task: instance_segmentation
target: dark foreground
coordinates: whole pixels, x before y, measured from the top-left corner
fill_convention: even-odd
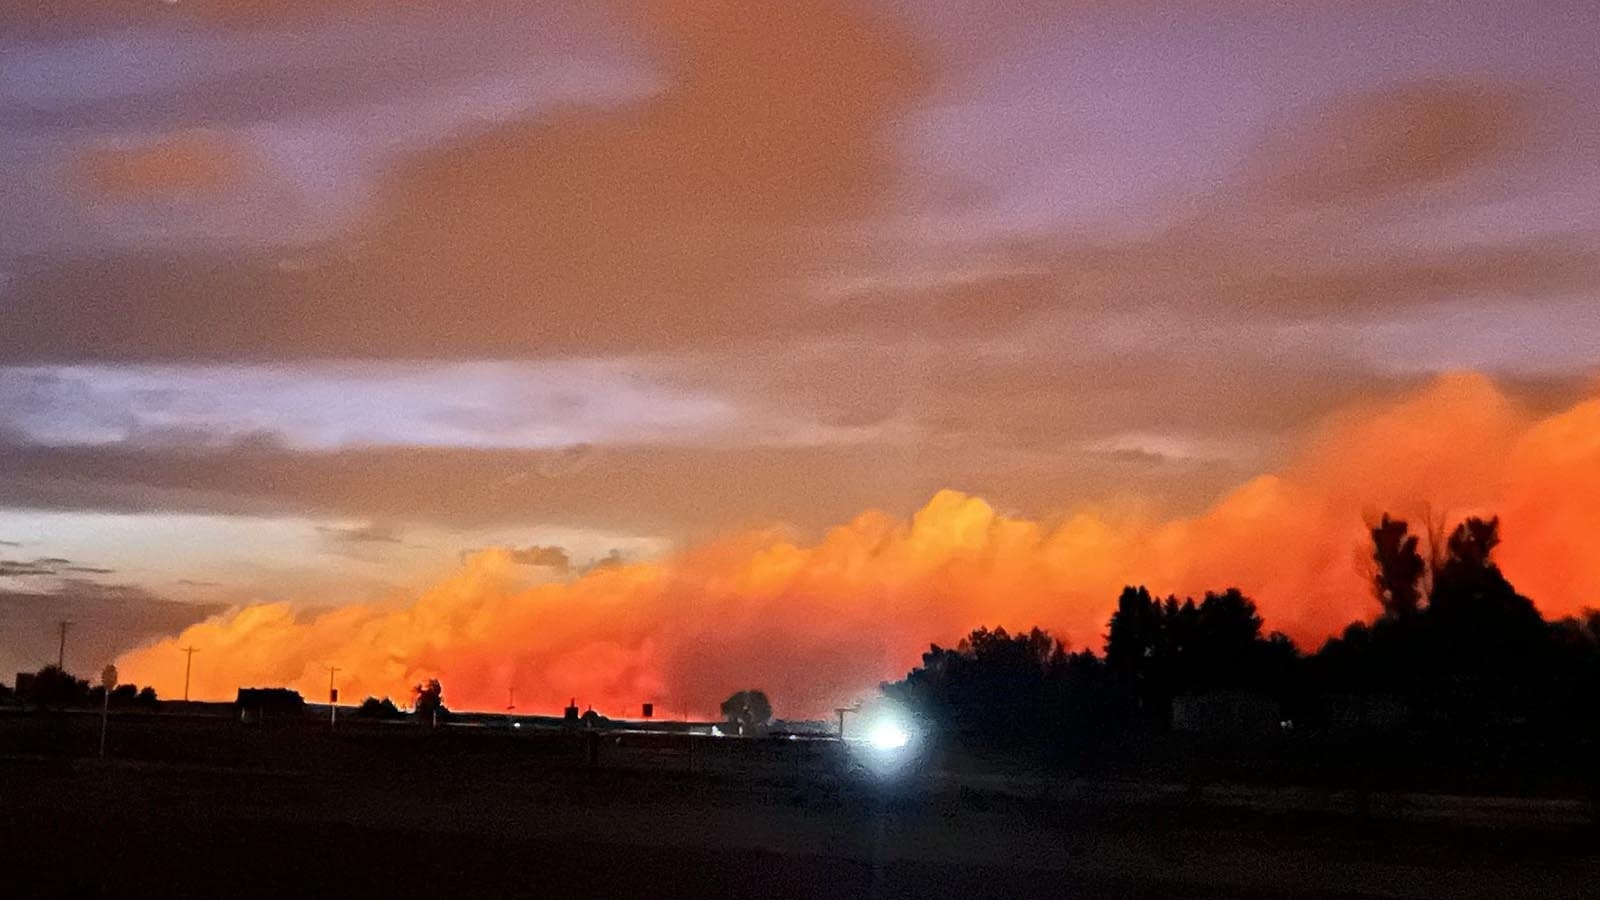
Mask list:
[[[1362,813],[1335,803],[1292,802],[1295,794],[1070,786],[1029,794],[911,773],[892,780],[808,762],[739,768],[738,754],[764,752],[759,745],[724,741],[694,772],[657,766],[598,766],[565,752],[541,753],[538,743],[451,734],[422,741],[407,736],[243,735],[231,744],[192,735],[199,752],[181,752],[181,729],[169,753],[132,753],[109,762],[18,753],[0,758],[0,847],[6,861],[0,897],[474,897],[1078,897],[1083,898],[1594,897],[1600,877],[1600,832],[1571,806],[1379,799]]]

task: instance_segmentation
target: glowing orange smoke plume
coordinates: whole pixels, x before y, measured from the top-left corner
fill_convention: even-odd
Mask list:
[[[181,691],[184,645],[207,647],[208,665],[195,673],[195,696],[225,698],[239,685],[289,685],[320,699],[331,660],[342,667],[343,696],[406,695],[408,686],[429,675],[442,679],[448,705],[497,709],[513,685],[523,708],[555,710],[572,695],[606,713],[626,715],[648,699],[669,712],[688,707],[702,716],[736,688],[763,687],[781,715],[817,715],[912,666],[930,641],[953,642],[974,625],[1045,625],[1077,646],[1097,647],[1118,590],[1126,582],[1182,594],[1238,584],[1259,601],[1270,629],[1284,630],[1311,648],[1349,621],[1376,611],[1363,570],[1366,522],[1385,510],[1403,517],[1495,511],[1503,517],[1501,561],[1512,581],[1552,616],[1600,603],[1600,557],[1587,546],[1600,528],[1600,399],[1536,421],[1479,375],[1448,376],[1399,404],[1349,410],[1325,423],[1283,471],[1251,480],[1198,517],[1167,521],[1119,521],[1084,511],[1049,524],[1000,515],[981,499],[942,491],[908,521],[870,510],[805,547],[772,532],[735,535],[662,560],[596,570],[568,583],[526,586],[508,551],[488,550],[469,558],[455,575],[403,603],[350,605],[302,620],[287,602],[242,608],[118,660],[127,677],[170,696]]]

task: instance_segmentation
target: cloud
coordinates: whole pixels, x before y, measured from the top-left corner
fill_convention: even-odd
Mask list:
[[[925,66],[905,31],[843,0],[771,1],[751,6],[676,2],[609,6],[664,71],[662,89],[625,107],[571,104],[508,124],[486,123],[394,166],[376,193],[375,208],[342,239],[304,254],[305,263],[285,270],[274,253],[145,252],[116,258],[44,260],[20,267],[18,293],[26,315],[73,323],[72,333],[34,351],[35,359],[129,354],[147,359],[261,357],[501,358],[594,349],[713,343],[759,333],[785,317],[796,284],[860,242],[848,232],[887,210],[895,177],[889,129],[925,84]],[[114,308],[120,324],[103,332],[95,325]],[[213,302],[218,295],[232,298],[226,313]],[[124,344],[115,334],[142,333]]]
[[[57,566],[46,560],[24,561],[0,560],[0,577],[27,577],[50,576],[57,574]]]
[[[1412,188],[1434,185],[1491,162],[1495,154],[1513,145],[1525,124],[1527,99],[1506,88],[1435,80],[1419,80],[1342,98],[1316,109],[1273,136],[1264,150],[1267,185],[1293,203],[1314,203],[1391,196]]]
[[[43,153],[45,174],[76,176],[66,206],[91,198],[104,219],[28,218],[28,192],[5,219],[30,249],[6,259],[0,364],[94,375],[35,385],[0,406],[0,502],[16,507],[272,514],[360,523],[323,533],[329,549],[376,560],[419,524],[463,528],[539,521],[696,541],[781,519],[806,533],[875,507],[902,516],[947,486],[1044,517],[1079,508],[1168,519],[1203,511],[1256,473],[1295,464],[1306,424],[1359,398],[1388,403],[1447,365],[1539,374],[1500,388],[1538,417],[1574,399],[1591,319],[1567,314],[1600,286],[1584,134],[1595,123],[1590,71],[1553,57],[1537,68],[1493,66],[1471,38],[1493,15],[1400,23],[1384,40],[1428,30],[1426,63],[1398,61],[1368,27],[1323,18],[1312,45],[1363,40],[1356,57],[1265,46],[1299,20],[1263,10],[1249,41],[1205,13],[1116,24],[1037,5],[1003,23],[979,4],[892,10],[847,2],[593,4],[545,37],[544,5],[482,3],[466,18],[420,4],[291,2],[48,3],[0,3],[7,86],[0,90],[0,153]],[[628,375],[587,389],[439,375],[466,366],[500,370],[600,365]],[[1530,326],[1486,347],[1475,311],[1493,307]],[[1203,76],[1224,86],[1214,105],[1170,84]],[[1505,38],[1535,44],[1551,33],[1547,17]],[[678,401],[716,399],[716,429]],[[1110,145],[1120,164],[1103,171],[1085,151]],[[34,191],[30,169],[0,189]],[[1092,194],[1102,215],[1070,217]]]
[[[321,364],[292,369],[261,365],[0,367],[0,428],[38,444],[64,446],[126,443],[178,447],[269,441],[312,450],[367,445],[560,448],[578,466],[586,444],[715,439],[739,424],[739,412],[708,389],[675,391],[653,381],[646,364],[572,361],[542,363],[493,362],[353,364]]]
[[[1097,646],[1120,585],[1141,582],[1160,592],[1194,593],[1238,584],[1259,601],[1268,625],[1313,646],[1351,620],[1377,610],[1362,571],[1366,520],[1375,509],[1413,517],[1426,506],[1455,517],[1487,511],[1503,515],[1506,573],[1550,615],[1574,613],[1600,595],[1600,565],[1585,544],[1600,505],[1600,399],[1540,417],[1532,415],[1479,375],[1447,376],[1397,402],[1357,405],[1327,419],[1303,451],[1277,472],[1256,477],[1197,515],[1165,519],[1084,509],[1047,522],[1005,514],[977,497],[943,490],[908,520],[869,510],[810,543],[767,529],[723,536],[659,560],[600,567],[570,582],[525,586],[512,551],[485,550],[408,603],[350,604],[305,620],[284,603],[244,607],[123,658],[122,666],[159,686],[177,676],[176,645],[224,646],[229,664],[207,674],[203,692],[222,697],[239,683],[269,681],[314,689],[329,658],[343,665],[350,693],[395,694],[420,677],[439,676],[458,705],[489,707],[514,683],[520,696],[553,709],[573,694],[603,710],[621,710],[646,699],[684,701],[705,712],[736,685],[760,683],[789,714],[816,715],[908,667],[928,641],[950,642],[975,625],[1048,626],[1079,646]]]
[[[556,574],[564,575],[572,569],[569,552],[563,547],[551,545],[532,545],[525,547],[500,548],[498,552],[503,552],[513,565],[550,569]],[[475,548],[461,551],[459,558],[463,564],[478,554],[485,552],[485,548]]]
[[[1314,366],[1300,347],[1266,363],[1235,355],[1222,371],[1202,376],[1177,356],[1132,354],[1105,363],[1040,366],[1013,355],[978,352],[953,360],[933,351],[907,368],[865,357],[846,344],[833,349],[795,347],[793,362],[776,350],[763,367],[719,358],[704,367],[750,391],[740,404],[782,396],[796,413],[818,419],[851,415],[859,402],[881,412],[875,396],[884,396],[893,415],[914,423],[906,432],[824,445],[596,446],[583,451],[485,451],[437,448],[360,448],[324,453],[299,453],[271,444],[185,450],[134,447],[48,448],[0,444],[0,494],[12,505],[79,510],[172,510],[390,523],[395,527],[463,529],[545,523],[689,541],[751,525],[783,520],[809,531],[843,520],[868,507],[907,513],[941,488],[953,486],[983,496],[1002,509],[1028,509],[1044,515],[1088,504],[1193,512],[1277,461],[1302,439],[1306,423],[1359,400],[1382,401],[1404,395],[1428,380],[1419,374],[1373,376],[1354,367]],[[1208,449],[1211,441],[1241,455],[1155,464],[1095,452],[1085,446],[1126,434],[1180,434]],[[1584,379],[1538,379],[1500,383],[1519,402],[1538,412],[1564,407],[1586,392]],[[863,397],[833,369],[844,368],[879,391]],[[481,546],[480,539],[453,541],[454,546]],[[1208,358],[1219,351],[1202,345],[1196,352]],[[1081,380],[1093,389],[1071,390]]]
[[[378,0],[183,0],[171,3],[140,0],[10,0],[0,11],[0,22],[10,27],[48,33],[135,26],[167,21],[252,28],[285,24],[332,15],[347,15],[421,4],[382,2]]]
[[[14,560],[0,560],[0,577],[41,577],[79,575],[107,575],[116,573],[114,569],[80,564],[75,564],[72,560],[60,557],[40,557],[28,561]]]
[[[1069,446],[1056,453],[1019,454],[1007,448],[940,441],[938,453],[929,447],[871,444],[759,447],[618,447],[592,451],[582,471],[532,475],[547,456],[539,453],[409,449],[367,450],[322,454],[246,449],[185,453],[122,450],[9,447],[0,487],[13,504],[47,508],[136,512],[176,508],[198,512],[306,515],[426,523],[464,529],[533,521],[684,538],[746,523],[783,520],[817,528],[870,505],[907,509],[947,483],[981,487],[1008,504],[1050,508],[1084,496],[1104,496],[1118,474],[1074,459]],[[1239,476],[1223,469],[1203,477],[1141,482],[1143,488],[1168,494],[1175,502],[1208,495]]]
[[[219,133],[206,130],[189,130],[160,135],[151,140],[136,142],[101,142],[80,152],[73,166],[75,176],[90,193],[89,202],[144,203],[200,200],[239,189],[258,165],[246,147]]]
[[[0,671],[8,683],[12,672],[35,670],[46,663],[54,663],[57,655],[57,623],[64,619],[72,622],[66,647],[66,668],[83,676],[90,675],[125,651],[223,612],[225,608],[214,604],[195,605],[168,600],[136,586],[104,584],[70,578],[51,591],[0,591],[0,621],[5,622],[6,640],[0,643]]]
[[[1283,350],[1262,327],[1345,323],[1356,343],[1398,315],[1424,312],[1434,321],[1470,302],[1584,296],[1600,286],[1600,255],[1593,249],[1594,221],[1554,220],[1537,227],[1538,214],[1519,209],[1519,227],[1452,233],[1447,222],[1541,189],[1559,197],[1559,182],[1537,164],[1553,160],[1529,135],[1556,113],[1521,90],[1489,84],[1418,79],[1329,98],[1281,117],[1227,170],[1142,214],[1137,226],[1120,235],[1113,225],[1039,230],[1022,239],[1000,237],[972,246],[942,247],[928,266],[951,274],[816,307],[802,325],[819,333],[856,332],[893,337],[909,334],[946,344],[969,338],[1068,333],[1079,343],[1131,329],[1163,342],[1222,336],[1223,350],[1246,355]],[[952,270],[952,253],[973,260],[972,266]],[[1025,347],[1034,358],[1049,357],[1044,347]],[[1340,348],[1326,340],[1319,352]]]
[[[564,548],[557,546],[543,546],[535,545],[524,548],[514,549],[508,551],[513,562],[522,565],[550,568],[560,572],[566,572],[570,566],[569,556]]]
[[[582,569],[583,573],[623,566],[626,561],[620,550],[613,548],[603,556],[592,560]]]
[[[383,523],[365,523],[360,525],[352,526],[317,525],[314,529],[319,533],[326,535],[328,539],[336,543],[353,544],[398,544],[403,543],[402,535],[395,526]]]
[[[1505,359],[1458,358],[1447,336],[1418,348],[1400,373],[1385,361],[1399,316],[1421,333],[1472,305],[1585,296],[1600,284],[1600,255],[1584,227],[1500,228],[1467,240],[1425,240],[1417,215],[1448,217],[1502,201],[1499,183],[1538,155],[1517,136],[1543,125],[1542,83],[1424,77],[1310,90],[1260,138],[1240,128],[1238,164],[1120,222],[1013,232],[964,224],[959,244],[928,239],[922,220],[962,214],[965,200],[906,191],[907,118],[948,101],[965,74],[904,22],[842,2],[731,9],[678,4],[612,8],[659,79],[654,91],[623,103],[568,103],[461,131],[394,164],[374,194],[375,209],[339,240],[307,250],[287,269],[276,252],[168,247],[136,253],[28,259],[18,267],[14,359],[103,360],[113,373],[135,360],[252,360],[284,376],[283,404],[313,410],[320,366],[432,368],[415,360],[548,357],[638,361],[656,410],[671,396],[725,399],[741,414],[720,429],[642,429],[674,446],[645,447],[637,429],[560,434],[585,446],[549,453],[319,452],[373,434],[390,443],[536,443],[512,424],[559,419],[534,389],[511,390],[478,408],[393,407],[374,380],[344,385],[374,401],[309,441],[278,437],[308,455],[236,451],[24,455],[0,471],[13,496],[48,505],[172,503],[233,511],[245,506],[392,520],[508,521],[520,514],[679,533],[778,517],[811,527],[875,504],[903,510],[943,485],[959,485],[1006,507],[1043,509],[1137,492],[1189,510],[1272,459],[1305,423],[1358,395],[1391,396],[1448,363],[1514,370],[1521,359],[1548,358],[1531,339],[1506,344]],[[1118,435],[1159,433],[1244,448],[1200,461],[1093,450]],[[264,405],[257,415],[191,416],[201,431],[287,421],[283,406]],[[812,438],[845,446],[778,450],[737,444]],[[197,432],[137,431],[140,440],[197,443]],[[433,382],[405,396],[481,396]],[[142,421],[114,403],[105,422]],[[72,424],[45,408],[41,422]]]

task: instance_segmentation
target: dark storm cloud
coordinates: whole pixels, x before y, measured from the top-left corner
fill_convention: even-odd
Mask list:
[[[168,600],[137,586],[109,585],[83,580],[67,580],[54,590],[40,592],[0,590],[0,627],[7,637],[0,645],[0,672],[9,683],[10,673],[33,670],[55,661],[58,647],[57,624],[64,619],[73,623],[68,634],[66,668],[85,678],[121,653],[202,620],[223,610],[221,606],[189,604]]]

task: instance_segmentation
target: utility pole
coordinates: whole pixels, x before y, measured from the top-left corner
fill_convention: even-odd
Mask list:
[[[66,636],[69,628],[75,623],[65,620],[59,621],[59,632],[58,661],[57,665],[58,669],[64,670],[64,656]]]
[[[337,710],[337,692],[334,684],[335,672],[340,671],[339,667],[334,666],[330,666],[329,671],[330,675],[329,688],[330,722],[330,731],[334,730],[336,726]]]
[[[835,712],[838,717],[838,739],[843,742],[845,733],[845,715],[848,713],[859,713],[862,705],[858,702],[855,706],[835,708]]]
[[[513,684],[509,688],[507,712],[512,711],[516,709],[515,698],[515,688]]]
[[[101,685],[103,700],[98,757],[104,760],[106,751],[106,736],[108,728],[109,698],[118,683],[118,671],[114,665],[107,665],[102,672]]]
[[[183,697],[184,702],[188,702],[190,698],[190,677],[192,665],[192,656],[194,652],[198,652],[198,648],[191,646],[182,649],[186,654],[186,664]]]
[[[688,770],[691,776],[694,772],[694,758],[695,736],[690,721],[690,714],[688,702],[685,701],[683,718],[686,741]]]

